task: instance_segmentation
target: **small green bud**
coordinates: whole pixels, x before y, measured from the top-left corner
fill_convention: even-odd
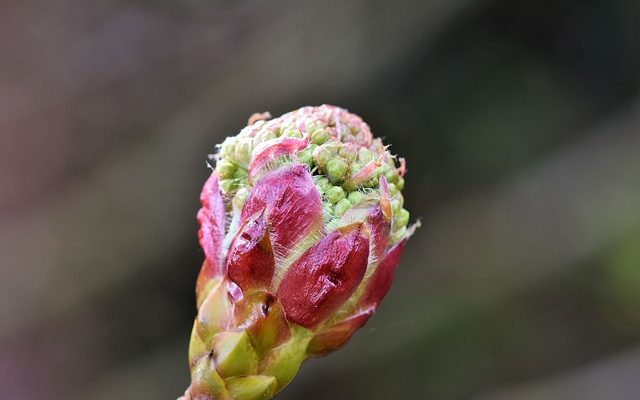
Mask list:
[[[226,193],[230,192],[236,189],[237,185],[237,181],[234,179],[225,179],[220,181],[220,187],[223,192]]]
[[[361,148],[358,152],[358,161],[363,164],[364,164],[373,160],[374,158],[374,154],[369,150],[365,148]]]
[[[398,192],[398,190],[395,184],[391,183],[389,183],[388,186],[390,195],[393,196]]]
[[[397,227],[403,227],[407,225],[409,221],[410,217],[410,216],[409,212],[405,209],[404,208],[400,210],[400,211],[395,217],[395,223]]]
[[[274,139],[278,137],[274,131],[272,130],[263,130],[265,131],[260,131],[260,133],[255,136],[253,145],[256,146],[261,143]]]
[[[322,168],[326,167],[329,161],[333,158],[334,154],[334,149],[331,148],[327,146],[322,146],[319,151],[315,154],[314,160],[316,164],[317,165]]]
[[[363,168],[364,164],[361,164],[357,161],[353,163],[352,162],[350,170],[352,175],[354,175],[356,174]]]
[[[346,199],[342,199],[336,204],[334,209],[334,213],[337,217],[341,217],[346,211],[350,209],[352,205],[350,201]]]
[[[387,167],[389,168],[385,168],[384,175],[388,183],[396,183],[398,180],[398,175],[395,169],[391,167]]]
[[[397,198],[395,198],[391,200],[391,204],[392,212],[394,216],[398,215],[402,207],[401,203],[400,202]]]
[[[357,156],[356,149],[352,146],[346,145],[344,145],[340,147],[338,154],[349,162],[353,162],[356,160]]]
[[[234,155],[237,139],[236,137],[227,137],[223,143],[222,144],[220,150],[220,155],[225,158],[232,158]]]
[[[315,183],[321,190],[321,192],[325,192],[327,190],[332,187],[332,186],[327,178],[323,176],[319,176],[321,177],[317,178]]]
[[[220,179],[229,179],[233,177],[236,170],[236,165],[230,162],[225,160],[220,160],[222,161],[218,162],[216,166],[216,170]]]
[[[288,128],[283,132],[283,136],[290,137],[298,138],[302,138],[303,136],[302,132],[300,130],[293,128]]]
[[[404,188],[405,183],[404,178],[400,177],[396,183],[396,185],[399,191],[403,190]]]
[[[348,163],[341,157],[333,157],[327,164],[327,171],[330,181],[333,183],[339,182],[343,180],[346,173],[348,169]]]
[[[246,169],[242,168],[237,168],[233,176],[235,179],[239,180],[243,180],[247,178],[248,176],[248,172]]]
[[[362,182],[361,186],[368,188],[373,188],[377,186],[379,181],[378,180],[376,177],[372,177]]]
[[[313,154],[316,149],[318,146],[315,144],[312,143],[308,145],[307,150],[309,150],[309,155],[310,153],[311,160],[309,164],[310,167],[313,167]]]
[[[321,128],[315,128],[311,133],[310,138],[313,144],[319,145],[323,144],[329,139],[330,135],[325,129]]]
[[[308,148],[306,149],[301,151],[297,153],[297,157],[300,162],[307,165],[311,166],[313,161],[312,154],[312,149]]]
[[[238,142],[235,148],[235,157],[237,162],[245,166],[249,165],[251,158],[252,147],[252,143],[251,139],[245,139],[238,141]]]
[[[323,217],[325,221],[325,222],[329,220],[333,217],[334,213],[334,208],[332,204],[324,201],[323,206]]]
[[[327,198],[332,204],[336,204],[337,203],[341,200],[345,198],[345,194],[343,189],[339,186],[333,186],[327,190],[325,194]]]
[[[348,199],[352,205],[355,205],[359,203],[364,200],[366,196],[361,192],[359,191],[354,191],[350,193],[349,192]]]

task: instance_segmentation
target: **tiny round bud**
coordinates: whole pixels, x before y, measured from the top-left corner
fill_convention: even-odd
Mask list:
[[[327,146],[321,146],[315,153],[314,158],[315,164],[322,168],[326,167],[329,161],[333,158],[334,154],[334,149]]]
[[[401,203],[400,202],[397,198],[395,198],[391,200],[391,206],[393,215],[396,216],[398,215],[402,207]]]
[[[261,131],[255,136],[253,144],[254,144],[254,147],[261,143],[274,139],[277,137],[276,132],[272,130],[264,130],[262,131]]]
[[[404,208],[400,210],[400,212],[396,215],[395,219],[395,223],[397,227],[403,227],[407,225],[409,221],[410,217],[410,216],[409,212],[405,209]]]
[[[395,169],[395,168],[389,166],[385,164],[387,166],[384,170],[384,175],[388,183],[396,183],[398,180],[398,175]]]
[[[324,192],[333,186],[331,184],[329,181],[326,177],[322,176],[320,176],[320,177],[316,179],[315,183],[318,188],[319,188],[321,192]]]
[[[341,217],[346,211],[350,209],[352,205],[350,201],[346,199],[342,199],[336,204],[334,209],[334,213],[337,217]]]
[[[340,135],[342,141],[347,141],[349,136],[351,135],[351,130],[348,125],[344,124],[340,124],[339,126],[338,124],[338,128]]]
[[[232,191],[237,188],[237,183],[235,179],[225,179],[220,181],[219,185],[222,191],[222,192],[227,193]]]
[[[235,155],[236,161],[240,164],[247,166],[249,165],[251,159],[252,143],[251,139],[245,138],[238,141],[235,148]]]
[[[400,177],[396,183],[396,187],[397,185],[398,190],[403,190],[404,188],[405,182],[404,178]]]
[[[366,196],[361,192],[359,191],[354,191],[350,193],[349,192],[348,198],[352,205],[355,205],[363,201]]]
[[[363,164],[364,164],[373,160],[374,159],[374,155],[369,149],[365,148],[361,148],[358,152],[358,161]]]
[[[329,201],[333,204],[337,203],[341,200],[345,198],[345,194],[343,189],[339,186],[333,186],[327,190],[325,194],[325,195]]]
[[[297,152],[297,157],[300,162],[309,166],[311,166],[313,161],[312,154],[312,149],[308,148],[304,150],[303,150],[298,153]]]
[[[283,131],[282,127],[278,126],[274,126],[276,127],[272,127],[271,130],[272,133],[276,138],[281,136]]]
[[[237,168],[234,174],[233,173],[233,178],[239,180],[246,180],[248,177],[248,172],[246,169],[242,168]]]
[[[303,136],[302,132],[300,130],[293,128],[288,128],[283,132],[283,136],[290,137],[298,138],[302,138]]]
[[[236,137],[227,137],[220,147],[220,156],[224,158],[229,158],[234,157],[234,155],[237,139]]]
[[[391,183],[388,183],[388,187],[390,195],[393,196],[398,192],[398,190],[395,184]]]
[[[345,173],[346,175],[348,169],[348,165],[346,161],[341,157],[335,157],[328,161],[327,166],[327,171],[329,178],[332,183],[340,182],[344,179]]]
[[[352,146],[346,145],[344,145],[340,147],[338,154],[349,162],[353,162],[357,159],[357,154],[356,149]]]
[[[315,128],[311,133],[310,138],[313,144],[319,145],[323,144],[328,140],[330,136],[329,134],[325,129],[321,128]]]
[[[377,186],[379,181],[378,180],[374,175],[373,177],[369,178],[362,182],[361,186],[368,188],[373,188]]]
[[[233,177],[236,170],[236,165],[226,160],[222,160],[216,164],[216,170],[220,179],[228,179]]]

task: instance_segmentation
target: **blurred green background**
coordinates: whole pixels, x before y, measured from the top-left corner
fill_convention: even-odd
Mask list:
[[[252,112],[269,110],[274,116],[304,105],[337,104],[362,116],[408,163],[406,205],[424,224],[409,244],[393,287],[375,317],[338,353],[308,362],[280,399],[639,399],[640,387],[640,42],[640,2],[620,0],[293,1],[5,0],[0,8],[0,386],[6,399],[175,399],[189,385],[186,353],[194,310],[193,286],[203,255],[197,243],[195,215],[200,187],[208,174],[205,158],[225,136],[236,134]]]

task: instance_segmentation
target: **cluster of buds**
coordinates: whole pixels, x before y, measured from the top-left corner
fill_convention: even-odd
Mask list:
[[[319,107],[305,107],[273,119],[267,114],[256,114],[237,136],[227,138],[214,156],[215,169],[205,184],[201,194],[202,207],[198,213],[199,240],[206,257],[196,284],[198,314],[193,325],[189,354],[192,381],[184,396],[185,400],[240,400],[269,399],[292,380],[303,361],[310,357],[323,355],[342,347],[374,312],[387,292],[406,241],[417,225],[408,227],[409,213],[403,206],[405,160],[391,155],[379,139],[373,138],[368,125],[357,116],[334,106],[323,105]]]

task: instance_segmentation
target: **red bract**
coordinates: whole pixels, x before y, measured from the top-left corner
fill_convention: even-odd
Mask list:
[[[361,281],[366,270],[369,251],[369,239],[363,234],[362,225],[354,225],[333,232],[303,254],[287,272],[278,291],[278,296],[283,305],[288,318],[293,321],[305,327],[312,327],[325,319],[347,300]]]
[[[298,164],[290,166],[271,172],[259,180],[251,191],[242,211],[242,221],[258,212],[264,211],[274,250],[278,256],[284,256],[311,231],[320,227],[322,223],[322,200],[306,167]]]
[[[379,259],[387,246],[391,225],[390,217],[384,213],[383,208],[379,205],[375,205],[371,209],[367,218],[367,222],[371,231],[371,239],[372,255],[375,260]]]
[[[375,312],[375,307],[369,307],[352,315],[345,319],[315,335],[309,344],[308,351],[313,356],[323,355],[338,349],[344,345],[358,329],[362,327]]]
[[[227,262],[227,269],[229,277],[244,290],[254,287],[264,287],[269,286],[274,272],[275,262],[263,210],[246,220],[243,226],[239,231],[230,247]]]
[[[222,244],[225,232],[225,209],[218,182],[219,182],[217,174],[213,172],[203,187],[200,197],[202,207],[198,212],[197,217],[200,227],[198,234],[200,244],[205,254],[205,261],[203,265],[198,279],[196,292],[199,294],[206,282],[215,276],[223,273],[222,248]]]
[[[225,211],[223,201],[220,193],[217,174],[213,172],[205,184],[201,193],[200,199],[202,206],[198,213],[197,218],[200,225],[199,236],[200,243],[207,259],[211,261],[212,267],[217,267],[217,271],[220,273],[222,241],[224,237],[225,223]]]
[[[393,278],[393,273],[398,264],[406,243],[405,239],[390,249],[386,254],[371,277],[365,290],[365,294],[360,303],[364,305],[372,305],[377,307],[379,303],[384,297],[390,288]]]
[[[290,156],[303,149],[309,144],[308,136],[302,139],[290,137],[282,137],[272,142],[265,142],[255,149],[248,171],[251,179],[254,180],[270,162],[274,161],[277,158],[286,155]]]

